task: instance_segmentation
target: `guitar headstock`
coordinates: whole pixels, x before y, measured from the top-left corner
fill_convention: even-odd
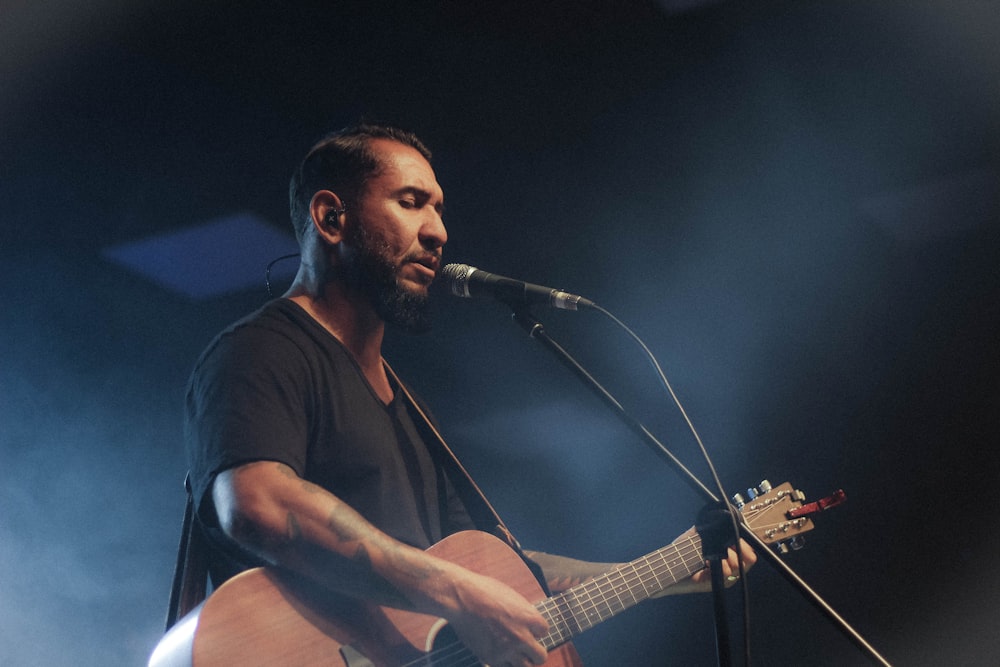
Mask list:
[[[813,521],[807,516],[797,516],[795,510],[802,507],[806,496],[787,482],[775,487],[765,480],[757,488],[748,489],[749,501],[740,494],[735,494],[732,500],[734,505],[741,513],[747,526],[763,541],[783,553],[801,548],[804,543],[802,534],[815,528]]]

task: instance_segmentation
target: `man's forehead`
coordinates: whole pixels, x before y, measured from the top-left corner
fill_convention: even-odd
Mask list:
[[[433,171],[428,161],[418,150],[408,145],[392,139],[376,138],[370,141],[369,147],[377,156],[384,167],[418,166]]]
[[[373,152],[377,154],[381,165],[380,172],[373,176],[373,180],[384,179],[388,181],[401,181],[400,186],[415,186],[432,192],[440,189],[436,176],[430,164],[426,159],[417,149],[391,139],[378,138],[372,140],[370,146]]]

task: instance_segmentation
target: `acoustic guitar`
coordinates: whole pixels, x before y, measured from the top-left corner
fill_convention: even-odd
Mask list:
[[[319,665],[341,667],[473,667],[481,664],[458,640],[442,618],[370,604],[333,595],[288,572],[273,568],[256,568],[234,576],[169,631],[157,645],[148,667],[254,667],[259,666],[310,667]],[[434,555],[505,582],[535,604],[549,624],[549,633],[540,641],[549,652],[545,667],[577,666],[582,664],[570,641],[576,635],[661,592],[705,567],[699,534],[692,527],[669,545],[548,598],[520,557],[500,539],[483,532],[467,531],[449,536],[427,550]],[[797,514],[804,496],[788,483],[772,488],[762,482],[762,493],[741,508],[744,523],[765,542],[777,547],[800,539],[801,534],[815,527],[806,513]]]

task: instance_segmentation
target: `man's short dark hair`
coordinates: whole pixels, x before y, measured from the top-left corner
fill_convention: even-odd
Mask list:
[[[291,222],[300,243],[311,223],[310,203],[315,192],[326,189],[335,192],[350,207],[362,191],[366,181],[379,173],[382,165],[370,145],[373,139],[388,139],[414,148],[430,162],[432,153],[413,133],[390,126],[370,124],[359,124],[328,134],[314,145],[292,176],[289,191]]]

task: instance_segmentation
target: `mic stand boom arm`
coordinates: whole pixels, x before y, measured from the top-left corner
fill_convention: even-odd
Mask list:
[[[656,454],[667,461],[695,491],[703,497],[707,503],[718,503],[723,502],[677,459],[644,425],[627,413],[623,406],[585,369],[564,349],[547,335],[542,324],[530,313],[527,307],[511,305],[514,319],[528,334],[531,338],[540,342],[577,376],[582,382],[598,395],[641,440]],[[890,663],[884,658],[769,547],[753,531],[749,530],[743,521],[738,521],[741,537],[752,546],[760,560],[766,561],[823,614],[875,664],[891,667]]]

